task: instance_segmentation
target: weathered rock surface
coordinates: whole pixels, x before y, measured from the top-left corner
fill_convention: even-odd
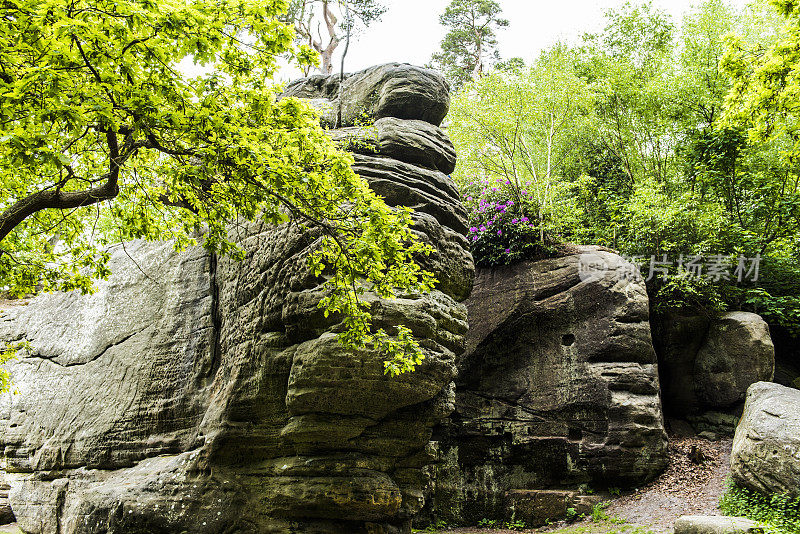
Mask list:
[[[659,384],[648,319],[648,300],[643,283],[625,277],[633,269],[620,257],[592,246],[569,256],[477,271],[474,291],[467,302],[470,326],[465,354],[458,360],[455,413],[435,431],[440,462],[436,464],[428,513],[439,519],[473,524],[482,518],[510,518],[514,506],[507,494],[513,490],[559,489],[597,481],[605,486],[641,483],[656,475],[666,465],[666,437],[659,398]],[[600,275],[587,278],[581,267],[587,263],[604,266]]]
[[[347,352],[337,342],[338,317],[324,318],[318,307],[324,280],[308,272],[306,259],[320,235],[290,226],[271,227],[255,224],[238,229],[246,255],[244,261],[218,260],[198,248],[176,253],[169,243],[130,242],[112,257],[113,276],[92,295],[52,294],[6,312],[0,320],[0,340],[29,340],[34,350],[10,367],[17,394],[0,398],[0,439],[6,458],[10,502],[22,529],[30,534],[233,533],[345,533],[396,534],[409,532],[411,517],[422,507],[423,469],[432,459],[427,449],[433,426],[453,410],[455,361],[464,348],[468,314],[461,301],[469,295],[474,272],[465,236],[466,218],[453,183],[437,167],[451,156],[446,138],[433,125],[421,126],[420,119],[438,123],[447,109],[446,85],[437,74],[410,66],[390,65],[348,77],[347,113],[397,117],[403,135],[393,136],[384,154],[357,157],[357,169],[389,204],[414,206],[414,231],[435,249],[423,262],[442,282],[429,295],[404,295],[390,302],[367,294],[376,327],[408,326],[422,341],[427,360],[413,373],[396,378],[385,377],[381,357],[373,351]],[[387,157],[403,155],[403,141],[434,138],[429,147],[442,153],[423,157],[414,141],[406,152],[419,155],[406,163]],[[306,98],[326,97],[313,91],[334,82],[317,78],[292,85]]]
[[[315,75],[292,82],[285,89],[284,96],[308,99],[323,110],[323,123],[331,127],[345,127],[354,126],[360,121],[368,121],[388,117],[424,121],[438,127],[447,113],[449,105],[449,87],[444,78],[436,71],[401,63],[391,63],[372,67],[353,74],[345,74],[341,83],[339,75]],[[344,94],[341,100],[341,121],[338,120],[340,94]]]
[[[730,312],[714,319],[698,316],[669,315],[659,319],[654,329],[654,339],[659,357],[659,363],[665,412],[679,416],[696,415],[705,412],[726,412],[735,411],[745,399],[747,388],[755,382],[772,380],[775,367],[775,353],[767,323],[758,315],[746,312]]]
[[[455,149],[446,134],[438,127],[422,121],[414,120],[403,120],[392,117],[385,117],[377,120],[372,126],[350,127],[330,131],[332,137],[351,152],[367,155],[379,155],[396,159],[403,162],[421,166],[440,171],[449,175],[455,170],[456,156]]]
[[[760,527],[757,522],[741,517],[711,516],[682,516],[675,522],[674,529],[675,534],[762,534],[764,529]]]
[[[771,340],[767,323],[757,314],[745,312],[730,312],[725,314],[718,320],[713,322],[695,360],[695,375],[697,383],[697,392],[700,402],[707,406],[725,407],[744,401],[747,390],[751,384],[760,381],[771,380],[774,373],[774,348]]]
[[[731,474],[735,484],[768,494],[777,494],[786,493],[794,497],[800,496],[800,391],[773,383],[759,382],[751,386],[748,391],[743,415],[736,430],[731,457]]]

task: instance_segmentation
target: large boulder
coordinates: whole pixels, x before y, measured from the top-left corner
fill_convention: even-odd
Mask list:
[[[701,403],[706,406],[721,407],[731,406],[744,401],[749,385],[759,381],[768,381],[773,378],[775,365],[774,349],[767,323],[757,314],[739,311],[726,313],[712,323],[705,340],[697,354],[695,365],[696,392]]]
[[[759,382],[749,387],[743,415],[736,430],[731,457],[731,474],[734,482],[741,486],[767,494],[788,494],[793,497],[800,497],[800,391],[773,383]]]
[[[636,279],[634,267],[614,253],[594,247],[582,247],[563,257],[494,268],[478,269],[473,293],[467,301],[470,327],[465,353],[458,359],[458,377],[456,383],[456,411],[436,431],[439,459],[430,489],[429,515],[451,522],[459,520],[472,525],[482,518],[511,517],[518,505],[513,495],[528,495],[524,490],[573,488],[585,483],[599,485],[636,485],[651,479],[666,466],[666,439],[659,397],[659,382],[648,320],[648,300],[643,281]]]
[[[139,533],[342,533],[398,534],[410,531],[411,518],[422,507],[423,469],[432,459],[428,446],[433,426],[453,410],[455,361],[466,345],[467,311],[462,302],[470,293],[474,271],[465,236],[466,214],[452,182],[439,168],[452,158],[447,139],[436,124],[448,109],[442,76],[414,67],[393,65],[371,69],[363,79],[349,77],[348,107],[383,117],[395,115],[398,132],[369,155],[357,156],[356,169],[390,205],[415,207],[413,232],[434,248],[432,254],[419,261],[441,281],[431,294],[406,294],[388,301],[366,293],[376,325],[392,333],[398,324],[406,324],[421,341],[427,359],[413,373],[394,378],[384,376],[382,356],[372,350],[350,351],[338,344],[341,317],[324,317],[319,308],[324,279],[309,272],[307,259],[321,237],[317,231],[302,231],[296,226],[238,225],[234,228],[246,253],[244,260],[218,259],[197,247],[176,253],[171,243],[128,242],[111,256],[112,278],[98,284],[95,294],[60,293],[40,296],[29,305],[7,310],[0,319],[0,341],[29,340],[32,350],[9,367],[17,394],[0,396],[0,444],[4,449],[10,503],[22,529],[30,534]],[[325,98],[311,89],[335,82],[335,78],[295,83],[307,98]],[[377,104],[366,87],[374,87],[381,95]],[[406,162],[392,158],[412,153]]]
[[[701,414],[709,412],[734,413],[741,409],[748,387],[755,382],[772,380],[775,368],[775,352],[767,323],[757,314],[738,311],[726,313],[719,317],[712,318],[696,315],[667,314],[657,320],[654,330],[654,338],[659,358],[665,412],[669,415],[692,416],[699,420],[709,419]]]

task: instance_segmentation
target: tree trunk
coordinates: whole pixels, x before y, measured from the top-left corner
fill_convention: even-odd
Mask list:
[[[329,40],[328,44],[324,49],[320,51],[322,60],[322,72],[325,74],[332,74],[333,70],[333,63],[332,59],[335,51],[341,41],[336,34],[336,25],[338,21],[334,14],[331,11],[327,0],[323,4],[323,18],[325,22],[329,36]]]

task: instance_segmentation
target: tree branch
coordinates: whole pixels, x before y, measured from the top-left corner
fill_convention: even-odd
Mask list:
[[[107,130],[106,135],[110,156],[109,171],[100,178],[105,181],[100,185],[81,191],[72,191],[66,192],[59,189],[38,191],[16,202],[0,215],[0,242],[16,227],[33,214],[46,209],[73,209],[90,205],[116,197],[119,193],[119,171],[124,162],[136,152],[136,147],[130,134],[125,139],[123,153],[120,154],[117,136],[113,131]]]

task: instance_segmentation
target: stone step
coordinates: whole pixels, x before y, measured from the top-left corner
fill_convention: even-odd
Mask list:
[[[713,516],[682,516],[674,523],[674,530],[675,534],[763,534],[764,530],[757,522],[741,517]]]
[[[573,508],[577,517],[582,514],[591,515],[592,508],[602,500],[598,495],[587,495],[575,490],[550,490],[511,490],[506,493],[506,515],[520,521],[524,521],[527,526],[532,527],[543,526],[549,522],[561,520],[567,518],[569,508]]]

